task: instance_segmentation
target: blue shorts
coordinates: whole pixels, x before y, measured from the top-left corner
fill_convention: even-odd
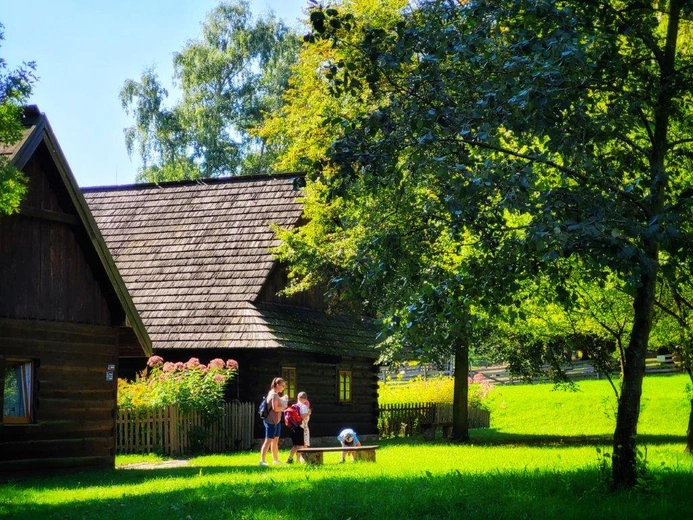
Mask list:
[[[265,438],[272,439],[276,437],[280,437],[281,431],[281,422],[276,424],[271,424],[266,421],[263,421],[265,428]]]

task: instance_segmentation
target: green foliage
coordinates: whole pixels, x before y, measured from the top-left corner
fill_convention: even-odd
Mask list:
[[[36,80],[34,62],[25,63],[19,68],[7,72],[7,62],[0,56],[0,146],[16,144],[22,137],[24,129],[22,122],[22,113],[24,104],[30,95],[33,84]],[[26,179],[21,172],[11,165],[5,156],[0,156],[0,216],[17,212],[21,200],[26,191]],[[0,23],[0,43],[4,38],[3,25]]]
[[[282,105],[281,95],[287,85],[290,67],[295,60],[299,44],[297,36],[271,14],[257,20],[252,19],[248,2],[241,0],[236,2],[222,3],[209,14],[203,25],[201,39],[189,41],[182,50],[174,55],[174,79],[182,92],[182,99],[169,109],[165,104],[168,93],[153,70],[145,70],[140,81],[127,80],[119,94],[125,112],[134,116],[135,124],[124,131],[129,154],[136,152],[143,164],[137,179],[151,182],[264,172],[272,170],[276,150],[254,134],[254,129],[269,115]]]
[[[394,404],[430,402],[452,404],[454,393],[454,378],[446,376],[439,376],[426,378],[417,377],[405,383],[395,380],[380,382],[378,390],[378,404]],[[485,410],[489,410],[488,400],[492,398],[493,383],[481,374],[478,374],[468,380],[469,388],[468,404],[473,407]]]
[[[201,364],[197,358],[192,358],[186,363],[165,362],[160,356],[153,356],[148,361],[148,368],[140,374],[133,383],[122,379],[118,380],[118,406],[125,409],[138,410],[164,407],[168,405],[177,405],[182,412],[198,411],[207,419],[212,419],[219,415],[223,401],[225,385],[237,373],[238,363],[230,359],[225,362],[218,358],[210,361],[207,365]]]
[[[614,446],[615,476],[629,486],[635,482],[635,435],[643,364],[652,330],[657,287],[665,287],[681,299],[693,256],[693,193],[691,185],[693,68],[689,46],[692,27],[684,1],[638,3],[625,9],[619,0],[584,2],[506,0],[458,3],[442,1],[421,2],[384,24],[359,20],[347,4],[337,9],[318,6],[311,12],[312,31],[306,41],[350,51],[346,56],[331,55],[326,61],[324,78],[332,95],[364,102],[359,117],[339,118],[326,160],[316,166],[308,182],[320,185],[312,214],[323,214],[312,230],[297,232],[283,254],[299,266],[293,272],[305,285],[320,272],[330,277],[341,295],[376,296],[376,306],[405,339],[443,346],[451,337],[475,345],[493,335],[494,320],[505,321],[520,310],[534,283],[552,287],[558,304],[568,311],[586,309],[614,341],[624,374]],[[598,293],[594,280],[608,280],[621,297],[583,300]],[[335,261],[335,249],[344,255]]]

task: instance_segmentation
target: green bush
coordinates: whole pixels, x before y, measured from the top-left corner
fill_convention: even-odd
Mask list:
[[[449,376],[437,376],[424,379],[419,376],[405,383],[398,381],[379,382],[379,404],[412,403],[432,402],[452,404],[453,400],[454,378]],[[469,405],[481,409],[488,410],[489,397],[495,385],[481,374],[476,374],[473,378],[469,378]]]
[[[207,365],[201,364],[198,358],[192,358],[186,363],[165,362],[160,356],[153,356],[147,362],[148,368],[138,375],[135,381],[131,382],[122,379],[118,380],[118,407],[126,409],[137,410],[162,408],[169,405],[178,405],[181,412],[199,411],[205,418],[214,418],[221,410],[225,386],[238,370],[238,363],[234,360],[230,359],[225,362],[219,358],[211,360]]]

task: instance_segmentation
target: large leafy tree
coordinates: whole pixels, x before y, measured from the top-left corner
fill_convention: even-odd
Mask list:
[[[139,180],[156,181],[262,172],[272,169],[276,151],[253,134],[253,129],[281,105],[281,94],[286,87],[290,68],[296,59],[299,43],[297,36],[272,14],[256,20],[252,18],[248,2],[240,1],[233,3],[223,3],[211,12],[203,25],[201,39],[190,42],[174,56],[174,79],[181,92],[182,99],[170,109],[165,103],[168,93],[153,70],[146,70],[139,81],[126,80],[120,95],[124,109],[134,116],[135,124],[124,131],[129,153],[136,152],[142,163]]]
[[[436,268],[440,243],[456,243],[446,251],[463,259],[433,284],[448,294],[466,295],[469,310],[513,299],[521,282],[540,274],[559,286],[565,281],[560,259],[574,259],[585,280],[613,277],[628,296],[633,309],[623,356],[612,460],[614,486],[633,486],[637,478],[637,428],[646,354],[652,329],[657,283],[678,287],[681,281],[672,266],[691,265],[691,156],[691,106],[690,1],[626,2],[615,0],[505,0],[457,2],[435,0],[421,3],[389,26],[360,25],[348,10],[317,7],[311,14],[313,30],[309,38],[348,52],[347,59],[327,61],[325,79],[337,93],[361,96],[371,109],[343,122],[324,168],[311,178],[317,187],[308,190],[308,203],[314,203],[315,235],[303,230],[303,245],[312,241],[325,249],[324,259],[346,250],[352,252],[350,266],[346,266],[354,286],[389,272],[416,245],[418,258],[430,245],[429,266]],[[401,221],[399,233],[375,233],[376,225],[395,213]],[[413,271],[405,271],[399,282],[424,295]],[[331,247],[314,238],[345,235],[352,239]],[[366,207],[352,218],[336,209]],[[459,251],[459,244],[474,243],[474,254]],[[575,299],[565,287],[562,301]],[[407,232],[420,240],[402,241]],[[308,267],[294,272],[308,277]]]
[[[488,334],[487,322],[480,319],[480,306],[474,302],[478,294],[476,279],[469,274],[474,268],[474,238],[470,235],[466,244],[452,239],[456,234],[448,215],[448,199],[441,195],[436,176],[424,175],[412,177],[410,185],[383,185],[374,191],[372,184],[356,182],[346,191],[340,193],[340,173],[328,159],[328,148],[347,123],[368,116],[384,101],[359,87],[359,78],[342,76],[339,67],[361,59],[356,44],[364,35],[359,31],[366,26],[388,28],[401,22],[406,2],[399,0],[383,1],[357,0],[345,3],[351,17],[342,21],[328,20],[317,10],[310,15],[314,23],[332,23],[346,29],[341,44],[308,35],[286,95],[287,103],[261,130],[269,140],[281,142],[285,147],[279,163],[287,169],[308,169],[310,181],[305,191],[306,224],[292,233],[283,233],[284,244],[278,253],[292,266],[294,290],[302,290],[329,278],[331,301],[340,304],[357,301],[368,313],[381,318],[384,326],[380,346],[385,360],[401,357],[440,361],[454,355],[456,361],[453,436],[458,440],[468,440],[467,395],[468,359],[470,348]]]
[[[7,71],[7,62],[0,56],[0,148],[4,145],[11,145],[19,141],[23,134],[22,116],[23,106],[31,92],[32,86],[36,79],[34,74],[35,66],[34,62],[25,63],[17,69]],[[9,214],[17,211],[22,197],[26,190],[25,180],[21,172],[12,166],[6,157],[0,154],[0,215]],[[3,25],[0,23],[0,43],[4,38]]]

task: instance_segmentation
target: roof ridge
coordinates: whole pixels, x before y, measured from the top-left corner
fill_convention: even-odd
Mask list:
[[[157,183],[138,183],[119,185],[113,185],[82,187],[81,190],[87,193],[96,192],[137,190],[148,189],[158,189],[174,187],[219,184],[225,184],[246,182],[262,180],[269,180],[277,178],[305,177],[305,172],[280,172],[269,174],[241,175],[222,177],[213,177],[190,180],[168,181]]]

